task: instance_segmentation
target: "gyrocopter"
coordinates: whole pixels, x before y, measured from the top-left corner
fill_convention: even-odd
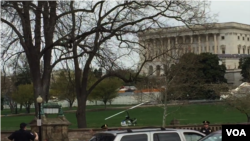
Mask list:
[[[105,118],[105,120],[109,119],[122,113],[126,112],[127,114],[124,120],[121,121],[121,126],[135,126],[137,123],[137,119],[135,118],[131,119],[129,115],[128,110],[130,110],[142,105],[149,102],[150,101],[145,101],[147,102],[141,103],[126,110],[120,112],[109,117]]]

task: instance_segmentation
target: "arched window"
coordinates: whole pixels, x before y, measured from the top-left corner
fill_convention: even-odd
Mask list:
[[[243,46],[243,54],[245,54],[246,46]]]
[[[160,69],[161,69],[160,65],[157,65],[156,70],[156,75],[159,76],[160,76]]]
[[[226,46],[225,45],[221,45],[221,50],[222,54],[225,54],[226,52]]]
[[[148,75],[152,75],[153,73],[153,66],[149,66],[149,68]]]
[[[238,45],[238,54],[240,54],[241,45]]]

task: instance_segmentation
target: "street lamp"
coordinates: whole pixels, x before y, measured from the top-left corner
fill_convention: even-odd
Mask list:
[[[37,121],[37,126],[39,126],[39,136],[38,134],[39,138],[39,141],[42,141],[42,137],[40,136],[42,136],[41,131],[41,104],[43,100],[41,96],[39,95],[36,100],[38,104],[38,113],[39,117]]]

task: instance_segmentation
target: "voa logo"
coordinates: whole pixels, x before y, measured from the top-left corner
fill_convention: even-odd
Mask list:
[[[227,135],[229,136],[233,135],[231,136],[246,136],[246,133],[244,129],[238,130],[240,129],[226,129]]]

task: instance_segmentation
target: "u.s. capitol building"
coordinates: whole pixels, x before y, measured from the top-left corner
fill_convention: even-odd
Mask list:
[[[250,25],[233,22],[226,23],[217,23],[211,26],[212,27],[199,26],[188,28],[185,26],[180,26],[168,28],[160,29],[151,29],[138,34],[139,39],[140,43],[146,47],[140,55],[141,63],[145,58],[148,59],[158,56],[160,56],[150,62],[147,62],[142,69],[141,74],[146,75],[150,75],[159,76],[164,74],[164,61],[167,56],[172,56],[176,54],[183,54],[188,52],[192,52],[198,54],[205,52],[209,52],[217,55],[221,59],[221,63],[225,64],[226,68],[227,68],[225,77],[230,84],[237,86],[241,84],[241,78],[240,69],[238,69],[239,63],[239,59],[242,57],[250,56]]]

